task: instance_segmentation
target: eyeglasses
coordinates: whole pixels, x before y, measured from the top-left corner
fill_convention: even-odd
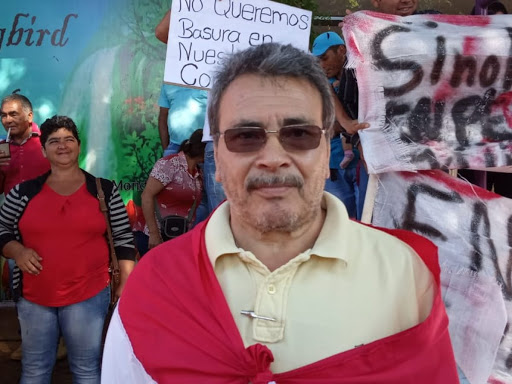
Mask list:
[[[317,126],[311,125],[291,125],[285,126],[278,130],[268,130],[261,127],[241,127],[229,129],[221,133],[217,133],[217,136],[224,136],[226,146],[229,151],[239,153],[255,152],[261,149],[267,141],[267,135],[271,133],[278,133],[278,140],[286,151],[296,151],[311,150],[318,147],[325,130]]]

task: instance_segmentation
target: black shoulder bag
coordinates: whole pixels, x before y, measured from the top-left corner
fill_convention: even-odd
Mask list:
[[[187,217],[176,215],[169,215],[165,217],[161,217],[158,203],[155,197],[154,201],[155,203],[155,211],[158,219],[160,223],[160,230],[162,239],[164,242],[179,236],[188,231],[190,226],[191,221],[193,217],[197,207],[197,199],[195,199]]]

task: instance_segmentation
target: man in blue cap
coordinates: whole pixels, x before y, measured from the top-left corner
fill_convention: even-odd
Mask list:
[[[344,116],[342,118],[337,114],[336,134],[331,140],[331,152],[330,163],[331,177],[326,181],[325,190],[337,196],[345,205],[350,217],[361,219],[366,187],[365,182],[361,191],[357,182],[357,170],[359,160],[358,151],[352,151],[352,145],[345,140],[350,141],[350,136],[341,138],[342,127],[352,133],[347,127],[357,120],[357,101],[358,97],[356,80],[352,71],[344,70],[346,59],[346,48],[344,40],[337,34],[333,32],[325,32],[317,37],[313,44],[312,52],[314,56],[318,57],[320,64],[331,83],[338,99],[341,103]],[[367,174],[363,166],[359,163],[359,173]]]
[[[339,80],[344,65],[346,52],[345,42],[337,33],[331,32],[325,32],[317,37],[314,42],[312,50],[312,53],[320,59],[320,63],[326,74],[330,78],[336,78]]]

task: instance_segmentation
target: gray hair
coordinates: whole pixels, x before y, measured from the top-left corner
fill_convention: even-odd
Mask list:
[[[276,43],[268,43],[246,49],[229,56],[223,61],[214,79],[214,83],[211,90],[208,111],[208,116],[211,132],[215,142],[219,131],[219,114],[221,98],[228,87],[237,77],[247,74],[252,74],[268,78],[283,77],[288,77],[306,80],[320,92],[323,107],[322,114],[322,127],[329,131],[327,135],[328,139],[335,119],[331,87],[325,74],[314,56],[290,45],[284,45]]]
[[[22,108],[25,112],[26,113],[32,112],[33,108],[31,103],[29,99],[25,96],[20,94],[14,93],[11,94],[6,96],[1,100],[0,105],[1,106],[8,102],[13,102],[15,101],[20,103]]]

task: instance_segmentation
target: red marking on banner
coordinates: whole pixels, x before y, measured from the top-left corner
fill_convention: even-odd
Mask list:
[[[436,88],[432,105],[432,109],[434,107],[434,103],[441,100],[446,100],[453,97],[453,96],[456,92],[456,90],[451,86],[447,80],[445,80],[441,85]]]
[[[477,43],[476,45],[477,40],[478,39],[472,36],[467,36],[464,38],[463,49],[463,53],[464,55],[469,56],[473,55],[477,53]]]
[[[488,380],[488,384],[506,384],[506,382],[495,378],[489,378]]]
[[[361,32],[368,34],[371,34],[373,31],[374,26],[374,22],[373,20],[364,18],[366,19],[358,19],[358,23],[357,25]]]
[[[501,109],[506,120],[508,127],[512,129],[512,112],[511,108],[512,100],[512,92],[506,92],[499,95],[494,102],[492,108],[493,112],[497,109]]]
[[[348,39],[348,45],[350,53],[350,54],[354,54],[359,58],[357,59],[362,59],[363,57],[361,53],[358,48],[354,38],[351,34]]]
[[[389,14],[380,13],[372,11],[365,11],[365,13],[373,17],[389,21],[394,22],[399,22],[400,17],[395,15]]]
[[[488,16],[477,16],[455,15],[444,15],[434,14],[432,15],[424,15],[429,19],[436,22],[452,24],[460,26],[486,27],[490,24],[491,20]]]
[[[464,196],[471,198],[478,198],[484,200],[492,200],[502,198],[501,196],[477,186],[448,175],[441,171],[434,171],[431,170],[427,171],[421,171],[416,173],[412,172],[400,172],[400,174],[404,179],[420,181],[424,176],[443,184],[449,189],[455,191]]]

